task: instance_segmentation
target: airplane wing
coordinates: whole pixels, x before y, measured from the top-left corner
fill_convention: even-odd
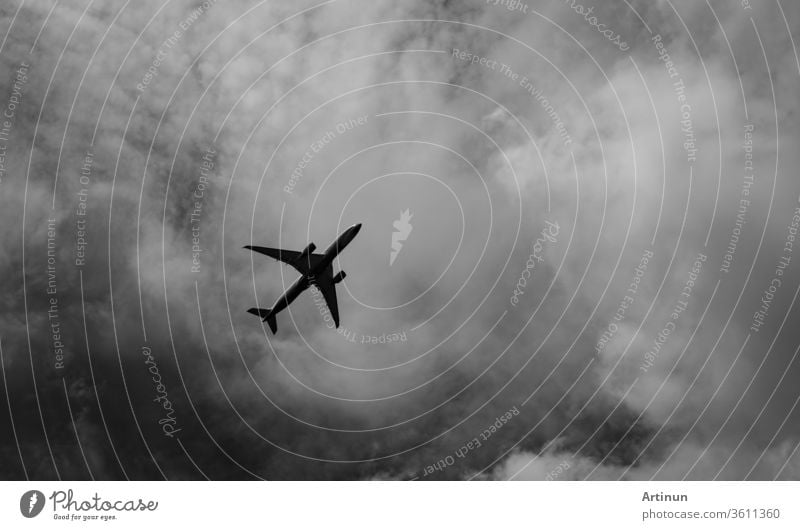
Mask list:
[[[324,272],[314,280],[314,283],[320,291],[324,298],[337,329],[339,326],[339,316],[335,285],[333,281],[333,277],[332,266],[328,266]]]
[[[263,254],[290,265],[296,269],[299,273],[304,275],[308,273],[308,266],[313,267],[319,260],[324,257],[320,254],[310,254],[308,262],[298,259],[302,253],[298,251],[287,250],[256,246],[247,245],[244,248]]]

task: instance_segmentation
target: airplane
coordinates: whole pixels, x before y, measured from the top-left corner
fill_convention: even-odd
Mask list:
[[[258,316],[267,322],[274,335],[277,331],[276,314],[287,307],[292,302],[304,291],[313,285],[321,292],[337,329],[339,325],[338,306],[336,296],[335,285],[343,280],[347,276],[343,270],[333,275],[332,262],[357,235],[362,225],[358,223],[348,228],[327,248],[323,254],[314,253],[316,246],[311,242],[302,252],[247,245],[243,248],[266,255],[290,265],[296,269],[301,275],[287,291],[277,300],[272,308],[249,308],[247,312]]]

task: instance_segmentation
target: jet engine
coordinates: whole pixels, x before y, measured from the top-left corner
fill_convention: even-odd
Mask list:
[[[297,258],[297,262],[303,262],[304,260],[307,261],[310,254],[313,253],[316,248],[316,247],[314,243],[309,243],[309,244],[301,253]]]
[[[333,279],[333,283],[336,284],[340,282],[346,277],[346,273],[344,271],[339,271],[334,277]]]

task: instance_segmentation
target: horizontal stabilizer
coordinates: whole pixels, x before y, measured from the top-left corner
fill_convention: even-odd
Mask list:
[[[277,324],[275,316],[271,309],[257,308],[251,308],[246,312],[259,316],[262,320],[267,322],[274,335],[277,331]]]

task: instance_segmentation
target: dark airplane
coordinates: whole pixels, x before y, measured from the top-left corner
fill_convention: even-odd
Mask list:
[[[284,309],[304,291],[314,284],[322,294],[337,328],[339,324],[338,308],[335,289],[335,285],[343,280],[347,276],[343,270],[333,275],[332,262],[337,256],[355,237],[361,228],[361,223],[352,226],[346,230],[321,254],[313,253],[316,247],[312,242],[301,252],[254,246],[245,246],[244,248],[261,253],[293,266],[301,275],[289,289],[278,299],[273,307],[269,309],[259,308],[249,308],[248,312],[258,316],[267,322],[273,333],[277,332],[276,314]]]

